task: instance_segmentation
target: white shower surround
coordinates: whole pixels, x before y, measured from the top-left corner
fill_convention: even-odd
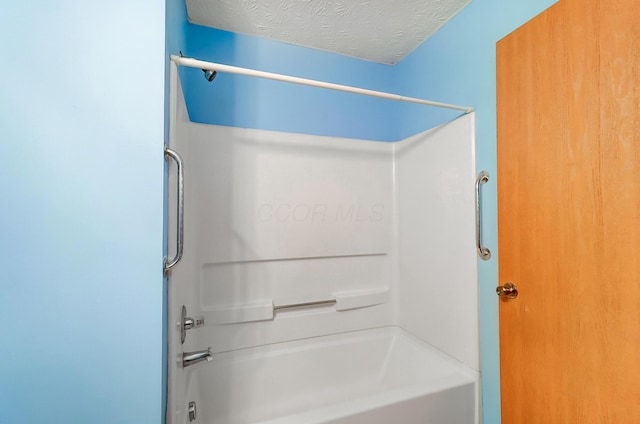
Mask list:
[[[394,64],[400,61],[467,5],[472,0],[260,0],[187,0],[188,17],[191,22],[228,31],[267,38],[321,50],[328,51],[381,63]]]
[[[185,256],[170,274],[169,322],[177,323],[181,306],[186,305],[190,316],[204,315],[207,326],[188,332],[185,344],[181,346],[176,326],[169,326],[169,388],[168,423],[186,423],[186,402],[197,399],[200,405],[215,403],[214,398],[231,387],[216,382],[237,378],[236,386],[269,390],[269,381],[306,381],[324,368],[328,377],[347,374],[372,352],[364,337],[371,328],[394,335],[380,348],[389,352],[388,359],[402,364],[404,352],[393,347],[414,335],[420,342],[420,376],[433,371],[433,382],[422,378],[413,392],[411,379],[402,381],[400,368],[389,375],[386,360],[374,361],[359,377],[378,382],[366,390],[348,392],[349,401],[359,404],[362,421],[335,403],[314,408],[319,393],[286,387],[278,389],[284,397],[292,390],[299,394],[283,417],[260,413],[273,402],[269,395],[236,393],[227,410],[204,408],[198,422],[212,424],[233,418],[237,423],[263,422],[287,423],[304,413],[316,417],[308,422],[384,424],[385,414],[401,414],[399,422],[416,423],[428,412],[408,406],[409,399],[422,398],[421,404],[463,402],[472,413],[471,421],[454,418],[431,409],[432,423],[479,422],[479,374],[477,265],[474,241],[474,117],[473,113],[398,143],[386,143],[197,124],[189,122],[175,66],[171,65],[171,145],[185,160]],[[183,369],[180,362],[182,352],[210,347],[215,353],[214,362]],[[273,305],[332,299],[339,300],[335,306],[273,312]],[[317,363],[317,367],[283,369],[287,361],[274,361],[274,355],[288,351],[307,352],[290,360]],[[252,357],[245,365],[259,369],[274,367],[274,374],[233,372],[221,365]],[[452,388],[437,387],[437,371],[443,367],[457,368]],[[436,348],[450,358],[446,365],[430,353]],[[400,381],[394,396],[386,381]],[[474,399],[467,399],[469,383],[473,385]],[[217,373],[221,380],[212,381],[206,377]],[[403,400],[398,393],[414,393]],[[350,343],[359,337],[364,343]],[[344,357],[344,362],[329,359]]]

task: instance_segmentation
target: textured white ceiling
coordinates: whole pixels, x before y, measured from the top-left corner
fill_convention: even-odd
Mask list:
[[[346,55],[381,63],[394,64],[400,61],[472,0],[186,0],[190,22],[228,31],[273,39],[289,43]]]

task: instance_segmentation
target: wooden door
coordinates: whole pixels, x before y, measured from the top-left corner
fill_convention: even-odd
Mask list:
[[[497,47],[499,270],[499,283],[514,282],[519,290],[518,298],[500,301],[501,397],[503,424],[548,423],[640,423],[640,0],[562,0],[499,42]]]

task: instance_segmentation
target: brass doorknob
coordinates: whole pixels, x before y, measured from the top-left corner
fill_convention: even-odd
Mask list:
[[[517,297],[518,295],[518,288],[512,282],[508,282],[503,286],[499,286],[496,288],[496,292],[499,297],[504,297],[509,299],[513,299]]]

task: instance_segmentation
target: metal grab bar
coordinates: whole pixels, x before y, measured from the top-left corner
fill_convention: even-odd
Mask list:
[[[274,313],[277,311],[289,309],[310,307],[314,307],[329,306],[337,304],[337,299],[327,299],[329,300],[314,301],[299,303],[292,304],[278,305],[279,306],[274,305],[273,308]]]
[[[180,261],[183,255],[184,231],[184,185],[183,162],[178,153],[165,146],[165,158],[171,158],[176,162],[177,168],[177,223],[176,246],[176,252],[175,257],[171,259],[165,258],[164,267],[164,272],[167,273]]]
[[[475,187],[476,191],[476,243],[477,251],[478,255],[481,259],[486,261],[490,259],[491,255],[490,250],[486,247],[482,246],[481,228],[482,226],[481,203],[481,193],[480,186],[488,182],[490,177],[489,173],[485,171],[481,171],[478,175],[476,179]]]

